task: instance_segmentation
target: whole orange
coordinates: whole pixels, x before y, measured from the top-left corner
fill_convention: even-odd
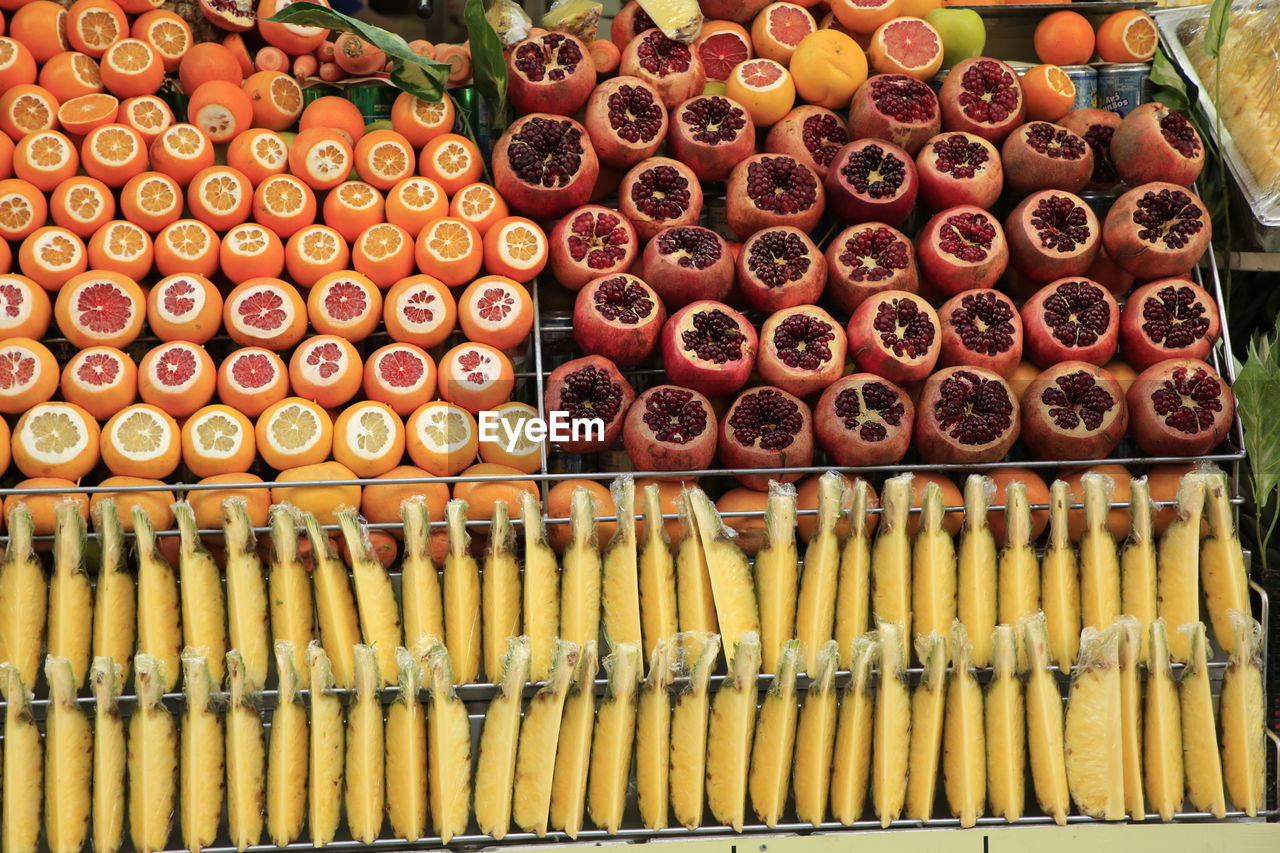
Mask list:
[[[1072,11],[1059,11],[1046,16],[1036,27],[1033,38],[1035,53],[1041,62],[1061,66],[1087,64],[1094,52],[1095,38],[1093,28],[1084,16]]]

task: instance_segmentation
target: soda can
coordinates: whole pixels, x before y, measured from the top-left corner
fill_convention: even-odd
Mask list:
[[[453,99],[456,110],[464,116],[474,138],[483,155],[487,158],[490,152],[493,141],[492,134],[492,124],[489,106],[473,85],[466,85],[450,89],[447,96]],[[454,131],[466,135],[464,128],[456,128]]]
[[[1098,70],[1097,96],[1098,106],[1102,109],[1114,112],[1123,117],[1141,104],[1150,100],[1153,88],[1149,78],[1151,63],[1117,63],[1105,65]]]
[[[388,82],[380,80],[369,80],[344,87],[344,96],[358,108],[366,124],[381,120],[389,120],[393,103],[401,91]]]
[[[1071,80],[1075,86],[1075,99],[1072,105],[1072,110],[1096,107],[1099,81],[1096,69],[1089,65],[1073,65],[1063,67],[1064,71]]]
[[[309,82],[302,87],[302,98],[304,107],[312,102],[321,98],[329,96],[340,95],[340,90],[336,87],[325,83],[315,82]]]

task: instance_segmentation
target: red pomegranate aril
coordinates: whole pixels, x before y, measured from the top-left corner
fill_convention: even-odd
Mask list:
[[[1025,114],[1025,102],[1018,75],[1006,63],[987,57],[975,57],[958,62],[949,72],[939,94],[943,129],[947,131],[962,131],[979,136],[998,145],[1017,126],[1022,124]]]
[[[740,312],[720,302],[705,300],[687,305],[669,317],[661,335],[661,359],[667,376],[673,383],[696,390],[710,398],[734,393],[745,385],[755,364],[759,338],[754,328]]]
[[[671,158],[655,157],[635,165],[622,179],[618,193],[620,212],[630,220],[642,242],[649,241],[663,228],[682,225],[696,225],[701,215],[703,198],[700,182],[689,167]]]
[[[914,426],[914,443],[924,461],[933,464],[986,464],[1002,460],[1018,436],[1021,428],[1018,403],[1008,383],[995,373],[978,367],[961,366],[944,368],[927,379],[918,401]]]
[[[1116,128],[1120,125],[1122,118],[1112,111],[1090,108],[1082,108],[1071,111],[1057,123],[1080,136],[1088,143],[1094,154],[1094,169],[1087,188],[1094,189],[1109,189],[1117,183],[1118,179],[1111,153],[1111,145]]]
[[[820,445],[837,465],[844,467],[857,467],[894,464],[900,461],[909,449],[915,412],[913,402],[906,392],[891,381],[870,373],[856,373],[840,379],[825,389],[814,410],[815,435]]]
[[[534,113],[519,118],[509,126],[495,146],[492,157],[495,188],[513,210],[542,220],[559,216],[589,200],[599,172],[599,165],[590,141],[583,127],[570,118],[542,113]]]
[[[758,311],[769,312],[817,302],[823,291],[827,277],[827,260],[807,234],[788,225],[758,231],[744,242],[736,255],[737,289],[748,306]]]
[[[718,434],[718,422],[710,402],[705,396],[693,390],[673,385],[660,385],[643,391],[628,411],[622,433],[624,446],[633,465],[638,471],[686,471],[707,469],[715,456]]]
[[[843,222],[854,224],[865,222],[883,222],[896,227],[901,225],[910,214],[917,194],[916,166],[906,151],[891,143],[880,140],[857,140],[841,149],[827,173],[824,183],[830,208]]]
[[[602,165],[618,169],[628,169],[653,155],[668,133],[668,116],[658,92],[646,82],[635,77],[621,76],[600,83],[591,94],[587,102],[584,123]]]
[[[750,115],[743,106],[726,97],[718,95],[701,95],[686,100],[671,111],[671,130],[667,139],[668,152],[675,158],[687,164],[702,181],[721,181],[727,178],[735,164],[755,152],[756,129]]]
[[[719,424],[719,454],[721,463],[728,469],[776,469],[809,467],[813,460],[813,433],[811,411],[803,401],[778,388],[763,386],[744,391],[734,401]],[[801,471],[763,474],[735,474],[736,479],[744,486],[761,491],[768,490],[770,481],[793,482],[802,476]]]
[[[773,314],[765,321],[760,333],[762,346],[757,365],[760,375],[766,382],[802,398],[817,393],[840,377],[844,368],[847,345],[845,331],[824,309],[811,305],[804,305],[784,309]]]
[[[919,196],[925,207],[934,212],[961,205],[969,205],[985,209],[992,207],[999,198],[1004,186],[1004,171],[998,150],[987,140],[974,134],[959,132],[946,132],[938,135],[927,141],[916,157]]]
[[[699,300],[724,300],[733,288],[735,268],[732,254],[725,240],[712,230],[698,226],[677,226],[661,230],[647,245],[642,257],[642,277],[659,296],[670,311]]]
[[[1225,439],[1230,430],[1235,409],[1235,398],[1226,381],[1208,364],[1200,360],[1175,358],[1159,362],[1143,370],[1129,387],[1127,394],[1131,431],[1144,454],[1155,457],[1193,457],[1207,455]]]
[[[1108,290],[1095,282],[1082,278],[1065,278],[1049,284],[1034,294],[1023,306],[1024,347],[1028,358],[1043,370],[1065,360],[1076,360],[1098,365],[1107,363],[1115,353],[1118,339],[1119,311],[1116,301]]]
[[[919,280],[914,248],[909,240],[898,230],[882,223],[864,223],[846,228],[830,244],[826,252],[827,270],[827,293],[834,304],[844,314],[850,314],[865,300],[876,294],[891,290],[919,292]]]
[[[922,380],[932,372],[939,356],[941,336],[938,315],[928,303],[917,295],[903,291],[886,291],[863,301],[854,312],[848,324],[847,335],[854,361],[860,370],[884,377],[900,385],[905,385]]]
[[[831,110],[814,105],[801,105],[793,109],[770,128],[764,143],[765,152],[790,156],[810,167],[820,178],[824,178],[836,154],[850,139],[845,122]]]
[[[814,171],[792,156],[759,154],[738,163],[731,172],[726,194],[726,214],[729,226],[742,240],[767,227],[789,225],[806,232],[812,231],[820,220],[825,206],[825,197],[822,182]]]
[[[629,269],[636,258],[638,239],[634,228],[626,218],[616,211],[597,205],[588,205],[573,210],[560,219],[552,230],[549,239],[550,264],[555,279],[571,290],[578,291],[593,279]]]
[[[928,140],[939,132],[941,121],[941,111],[936,94],[926,83],[902,74],[878,74],[871,77],[855,92],[850,106],[849,135],[852,139],[874,138],[892,143],[914,157]]]
[[[1149,283],[1135,290],[1129,297],[1122,312],[1120,327],[1120,348],[1126,360],[1137,370],[1141,371],[1160,361],[1172,358],[1190,358],[1204,361],[1221,331],[1217,305],[1210,295],[1197,285],[1187,279],[1166,279]]]
[[[547,414],[565,412],[571,423],[591,437],[578,441],[560,442],[560,447],[567,453],[589,453],[608,449],[616,440],[621,430],[628,409],[635,398],[635,391],[611,360],[593,355],[570,361],[554,369],[548,377],[544,406]],[[593,418],[604,421],[604,436],[597,438],[591,429],[583,429]]]
[[[938,212],[928,222],[916,243],[917,259],[924,279],[944,294],[951,295],[967,290],[993,288],[1008,267],[1009,252],[1007,242],[999,221],[991,214],[977,207],[965,205]]]
[[[1009,297],[995,290],[964,291],[952,297],[938,311],[942,330],[940,364],[944,366],[970,365],[985,368],[1003,377],[1011,375],[1021,361],[1023,350],[1023,326],[1020,314]]]
[[[691,46],[671,39],[655,28],[645,31],[634,38],[622,52],[620,70],[621,75],[634,76],[648,83],[658,92],[664,105],[670,109],[701,92],[706,81],[705,71],[698,55]]]
[[[580,109],[586,101],[595,85],[595,69],[585,45],[574,36],[559,32],[548,32],[525,39],[510,50],[507,59],[508,97],[518,114],[540,112],[568,116]]]
[[[1099,366],[1079,361],[1065,361],[1044,370],[1029,385],[1021,396],[1022,440],[1040,459],[1089,460],[1106,458],[1124,437],[1128,424],[1127,404],[1122,386],[1110,372]]]
[[[1203,202],[1188,189],[1173,183],[1149,183],[1132,189],[1117,199],[1107,214],[1103,227],[1103,242],[1109,256],[1115,263],[1135,277],[1146,280],[1183,275],[1194,267],[1207,248],[1212,235],[1211,220]]]
[[[1111,140],[1112,158],[1119,178],[1131,186],[1154,182],[1166,182],[1189,187],[1198,178],[1204,166],[1205,148],[1196,130],[1183,114],[1155,101],[1140,105],[1126,115],[1115,130]]]
[[[1084,139],[1066,128],[1047,122],[1030,122],[1017,128],[1004,140],[1001,150],[1006,185],[1017,194],[1024,195],[1038,190],[1055,189],[1075,193],[1084,188],[1093,175],[1094,157],[1092,149]]]
[[[1082,199],[1066,191],[1046,190],[1031,194],[1014,208],[1005,222],[1005,233],[1008,240],[1011,265],[1029,285],[1036,286],[1064,277],[1084,275],[1094,262],[1101,243],[1099,223],[1093,211]]]
[[[646,283],[634,276],[619,273],[595,279],[579,292],[575,301],[573,320],[573,339],[585,353],[604,356],[620,366],[634,366],[648,359],[655,349],[667,314],[660,298]]]

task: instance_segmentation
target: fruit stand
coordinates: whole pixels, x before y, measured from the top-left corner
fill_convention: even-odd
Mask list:
[[[309,2],[0,1],[0,465],[4,552],[0,562],[0,851],[389,849],[658,840],[698,847],[870,845],[1191,845],[1275,848],[1280,791],[1275,642],[1260,528],[1257,392],[1246,388],[1212,236],[1220,225],[1202,173],[1220,143],[1251,203],[1269,198],[1266,167],[1201,119],[1219,101],[1200,86],[1200,113],[1153,103],[1149,74],[1168,90],[1167,58],[1196,65],[1178,23],[1206,13],[1130,3],[944,6],[924,0],[556,2],[535,19],[509,0],[467,2],[458,44],[410,40]]]

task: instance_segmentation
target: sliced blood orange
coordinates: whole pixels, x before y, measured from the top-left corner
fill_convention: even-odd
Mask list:
[[[406,138],[414,148],[421,148],[432,139],[453,130],[455,111],[452,99],[447,96],[438,101],[425,101],[405,92],[398,96],[393,104],[391,114],[392,127]]]
[[[702,62],[708,79],[722,81],[727,80],[736,65],[753,57],[751,40],[746,30],[739,24],[727,21],[708,21],[704,25],[700,35],[695,44],[695,48]]]
[[[863,36],[870,35],[880,26],[890,20],[899,17],[904,0],[832,0],[831,7],[835,17],[846,31]]]
[[[213,143],[205,133],[193,124],[179,123],[164,128],[151,143],[149,152],[151,167],[156,171],[166,174],[185,186],[202,170],[214,165],[215,155]]]
[[[323,222],[338,231],[349,244],[354,244],[361,232],[371,226],[385,221],[384,210],[385,206],[382,194],[370,184],[364,181],[354,180],[343,182],[328,192],[322,208]]]
[[[458,286],[473,280],[483,266],[484,254],[481,237],[473,226],[459,219],[451,217],[442,217],[431,222],[419,233],[415,246],[415,257],[419,271],[424,274],[434,276],[449,286]]]
[[[48,208],[48,204],[42,192],[30,182],[20,179],[11,178],[0,181],[0,238],[10,241],[20,241],[45,224]]]
[[[473,413],[492,408],[508,400],[514,387],[514,372],[510,361],[500,350],[485,344],[469,342],[456,346],[444,354],[439,363],[439,394],[445,401],[454,402]]]
[[[495,223],[506,218],[509,214],[508,205],[492,186],[481,182],[477,182],[466,186],[457,191],[449,202],[448,215],[470,223],[482,237],[486,234]]]
[[[35,60],[30,51],[24,44],[12,38],[0,37],[0,90],[9,90],[17,86],[34,84],[37,79],[37,68]]]
[[[435,362],[422,348],[409,343],[393,343],[377,349],[365,363],[363,386],[366,397],[387,404],[399,415],[407,416],[435,395],[437,380]]]
[[[253,125],[259,127],[277,131],[285,130],[295,123],[303,109],[303,92],[297,81],[290,75],[279,71],[265,70],[250,75],[241,86],[252,106]]]
[[[363,364],[359,354],[350,342],[338,335],[317,335],[305,339],[294,351],[289,362],[289,380],[295,394],[318,403],[327,409],[342,406],[353,398],[360,388]]]
[[[271,130],[263,128],[251,128],[240,133],[232,141],[227,150],[227,164],[246,174],[255,185],[260,185],[270,176],[283,174],[288,166],[288,158],[289,146],[279,134]]]
[[[162,275],[172,275],[181,272],[190,272],[208,277],[213,275],[218,269],[220,241],[213,229],[205,223],[194,219],[176,220],[163,228],[155,237],[155,266]]]
[[[67,229],[82,239],[89,239],[104,225],[113,218],[116,208],[115,196],[103,182],[87,176],[75,176],[60,183],[50,197],[50,214],[55,224]]]
[[[186,340],[195,343],[205,343],[220,330],[223,300],[217,288],[205,276],[189,273],[179,273],[163,278],[150,289],[147,298],[147,322],[152,332],[162,341]]]
[[[101,71],[103,82],[110,93],[122,98],[128,98],[155,94],[164,82],[165,68],[159,54],[146,42],[139,39],[125,38],[113,42],[101,57]]]
[[[73,345],[83,348],[94,346],[126,347],[139,336],[145,317],[145,298],[141,289],[134,280],[118,273],[106,271],[90,271],[78,274],[66,282],[59,291],[55,303],[54,314],[59,330]]]
[[[385,205],[385,220],[402,228],[415,236],[431,221],[448,213],[450,202],[440,185],[428,178],[413,176],[399,181],[387,193]]]
[[[234,168],[216,165],[203,170],[194,177],[187,190],[187,206],[194,217],[208,224],[217,231],[224,231],[247,220],[251,209],[253,189],[247,177]]]
[[[67,363],[62,372],[61,381],[61,392],[64,399],[82,407],[98,420],[105,420],[135,401],[137,394],[137,368],[131,357],[122,351],[113,347],[98,346],[80,350]]]
[[[164,130],[175,123],[174,113],[163,100],[155,95],[141,95],[125,99],[120,105],[118,120],[138,131],[149,144]]]
[[[69,51],[56,56],[42,67],[38,80],[38,84],[49,90],[61,105],[77,97],[104,92],[98,63],[85,54],[73,51]]]
[[[135,19],[130,30],[131,37],[143,40],[150,44],[160,56],[166,72],[176,71],[183,57],[193,44],[192,30],[183,18],[171,11],[160,9],[151,9]]]
[[[217,388],[219,400],[252,418],[256,418],[270,405],[283,399],[290,393],[286,364],[275,352],[259,347],[247,347],[235,351],[222,361],[218,371]]]
[[[869,49],[870,64],[877,72],[903,74],[922,81],[927,81],[935,76],[943,61],[943,45],[940,33],[925,21],[917,18],[908,17],[895,19],[880,26],[873,35]]]
[[[350,256],[348,245],[337,232],[325,225],[306,225],[291,236],[287,242],[285,251],[286,269],[290,278],[300,287],[308,288],[325,275],[347,268]]]
[[[31,407],[20,418],[12,434],[13,461],[26,477],[57,477],[75,481],[89,473],[99,461],[99,425],[88,412],[76,405],[65,402],[42,402]]]
[[[349,341],[358,342],[368,337],[377,327],[382,311],[383,301],[381,293],[373,281],[358,272],[344,270],[325,275],[312,286],[307,298],[307,313],[312,327],[321,334],[339,335]]]
[[[36,230],[22,242],[18,255],[19,268],[23,273],[48,291],[56,291],[73,276],[83,272],[88,268],[88,257],[86,248],[80,238],[67,229],[57,226],[46,226]]]
[[[58,108],[57,117],[59,124],[69,133],[82,136],[95,128],[115,122],[119,111],[119,101],[115,96],[106,94],[85,94],[63,102]]]
[[[209,402],[216,388],[216,367],[203,346],[187,341],[164,342],[149,351],[139,363],[139,395],[146,402],[159,407],[175,417],[186,417]]]
[[[488,272],[508,277],[520,282],[531,281],[545,267],[549,254],[546,234],[536,223],[524,217],[511,216],[497,222],[484,234],[484,266]]]
[[[48,329],[53,308],[48,293],[28,277],[14,273],[0,274],[0,339],[19,337],[41,339]]]
[[[328,459],[332,446],[332,422],[325,410],[315,403],[300,397],[288,397],[268,407],[258,418],[255,429],[258,452],[267,464],[278,471],[305,465],[317,464]]]
[[[726,82],[726,94],[746,109],[757,127],[767,127],[778,121],[790,111],[795,102],[795,85],[787,69],[776,61],[758,58],[737,65]]]
[[[14,337],[0,341],[0,412],[7,414],[20,414],[33,406],[51,399],[58,388],[59,379],[57,362],[50,350],[38,341],[25,337]]]
[[[333,436],[333,455],[335,460],[345,465],[361,478],[373,478],[385,473],[398,465],[404,457],[406,438],[404,425],[397,413],[381,402],[366,400],[354,404],[344,409],[335,422]]]
[[[293,175],[269,175],[259,183],[255,189],[251,205],[251,213],[253,220],[275,232],[283,240],[287,240],[304,227],[314,223],[317,207],[315,196],[310,187]]]
[[[101,58],[109,47],[128,35],[128,23],[123,10],[112,0],[78,0],[69,8],[66,23],[66,32],[68,41],[74,50],[79,51],[95,58]]]
[[[244,414],[227,405],[212,404],[195,411],[182,425],[180,438],[183,463],[197,477],[211,477],[231,471],[243,471],[251,466],[256,456],[256,441],[252,423]]]
[[[356,270],[366,275],[379,287],[385,289],[413,273],[415,258],[414,240],[408,232],[398,226],[388,223],[380,223],[364,229],[352,245],[352,263]]]
[[[389,190],[398,182],[414,174],[416,159],[413,147],[403,135],[393,130],[377,130],[365,134],[354,147],[355,167],[362,178],[376,188],[383,191]]]
[[[478,444],[478,431],[475,419],[468,410],[446,401],[433,401],[423,405],[408,418],[406,425],[406,448],[415,465],[437,477],[455,476],[470,466],[476,456]]]
[[[242,223],[228,230],[223,237],[220,249],[220,263],[223,274],[235,285],[255,276],[279,277],[284,268],[284,245],[275,233],[263,226],[255,223]]]
[[[542,470],[541,443],[529,440],[522,424],[528,420],[539,418],[537,409],[525,403],[513,401],[499,405],[493,410],[500,421],[510,424],[509,428],[499,427],[497,441],[479,441],[479,456],[483,462],[505,465],[528,475]]]
[[[396,341],[414,344],[427,350],[445,341],[454,330],[457,316],[456,302],[449,288],[440,280],[428,275],[417,275],[400,280],[389,290],[384,301],[383,320],[389,336]]]
[[[526,340],[533,325],[533,308],[531,296],[523,285],[509,278],[498,275],[489,275],[478,279],[465,289],[458,302],[458,314],[462,330],[469,340],[490,345],[502,350],[514,349]]]
[[[179,427],[173,417],[156,406],[144,403],[127,406],[115,413],[103,427],[100,438],[100,452],[103,462],[113,474],[161,479],[173,473],[181,458],[181,443]]]
[[[347,178],[353,163],[353,151],[347,141],[338,131],[314,126],[300,132],[289,147],[288,159],[290,171],[315,190],[328,190],[336,186]]]
[[[803,5],[791,2],[774,2],[765,7],[756,17],[752,25],[751,36],[755,53],[764,58],[771,59],[785,65],[789,64],[791,56],[803,38],[817,29],[817,25],[812,15]]]
[[[94,269],[118,272],[136,281],[148,276],[153,266],[154,250],[151,236],[139,226],[127,220],[114,220],[106,224],[95,233],[88,246],[88,256],[89,266]]]
[[[293,286],[277,278],[257,277],[246,281],[237,286],[226,299],[223,310],[223,325],[232,339],[243,346],[259,345],[275,351],[285,351],[297,344],[306,332],[307,318],[305,303]]]
[[[30,133],[53,129],[57,124],[58,101],[46,88],[32,84],[18,84],[0,94],[0,128],[15,141]]]
[[[158,172],[144,172],[130,179],[120,191],[120,208],[125,218],[152,234],[156,235],[181,217],[184,205],[183,193],[179,184],[172,176]]]
[[[18,179],[25,180],[45,192],[52,192],[61,182],[70,178],[76,173],[80,159],[72,142],[62,133],[51,130],[42,130],[27,134],[18,141],[14,153],[14,171]]]

